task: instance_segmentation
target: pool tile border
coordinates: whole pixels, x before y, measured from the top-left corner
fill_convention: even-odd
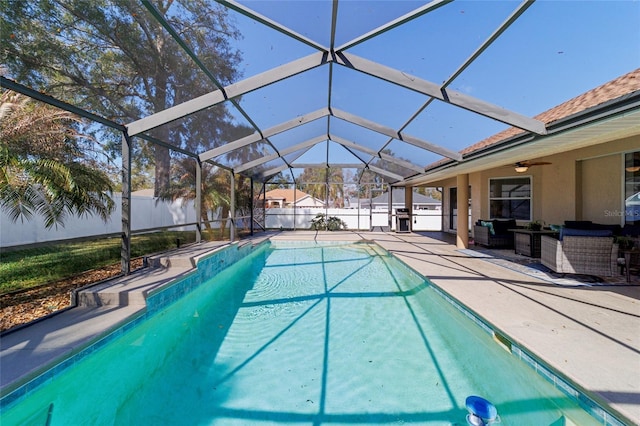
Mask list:
[[[436,293],[471,320],[489,335],[493,337],[497,334],[509,340],[511,354],[515,356],[530,367],[542,377],[570,398],[580,405],[580,407],[605,426],[626,426],[627,424],[603,407],[584,391],[580,390],[577,386],[573,384],[533,355],[517,343],[512,341],[503,333],[493,327],[487,322],[436,285],[432,283],[431,284]]]

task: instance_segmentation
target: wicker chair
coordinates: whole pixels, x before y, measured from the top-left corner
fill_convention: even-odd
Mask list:
[[[496,220],[488,221],[493,224],[494,232],[495,233],[491,234],[490,228],[481,225],[481,219],[474,226],[474,244],[494,248],[513,248],[514,244],[514,236],[513,232],[508,231],[508,229],[517,228],[516,221],[511,219],[512,220]]]
[[[613,277],[617,272],[618,244],[614,243],[614,237],[570,236],[565,236],[562,241],[549,236],[541,236],[541,263],[552,270],[559,273],[571,273]]]

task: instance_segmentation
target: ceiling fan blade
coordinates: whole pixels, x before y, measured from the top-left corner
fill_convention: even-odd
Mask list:
[[[539,165],[548,165],[553,163],[547,162],[536,162],[526,161],[516,162],[515,165],[517,167],[529,167]]]

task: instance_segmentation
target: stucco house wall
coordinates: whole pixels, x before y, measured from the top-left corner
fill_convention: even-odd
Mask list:
[[[473,223],[479,219],[489,219],[489,180],[493,178],[530,176],[532,180],[532,220],[543,222],[547,226],[551,224],[562,224],[566,220],[590,220],[597,223],[614,224],[624,224],[624,172],[624,153],[640,151],[640,137],[630,137],[589,147],[531,160],[550,162],[551,164],[530,167],[528,171],[520,174],[515,172],[512,164],[469,174],[469,182],[471,189],[471,218]],[[443,230],[450,231],[450,205],[449,189],[456,186],[456,179],[446,179],[433,184],[443,187],[444,198],[443,207]]]

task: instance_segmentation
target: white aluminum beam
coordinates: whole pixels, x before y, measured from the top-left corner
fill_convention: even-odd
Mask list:
[[[318,143],[325,141],[328,137],[326,135],[322,135],[303,142],[290,147],[280,151],[279,154],[273,154],[263,157],[257,159],[239,166],[241,167],[234,168],[234,172],[241,173],[252,168],[273,160],[284,156],[302,149],[311,147]]]
[[[329,115],[329,109],[323,108],[302,116],[300,116],[286,122],[276,125],[262,132],[262,135],[256,133],[205,152],[199,155],[201,161],[205,161],[231,151],[259,141],[302,125],[316,120]]]
[[[362,163],[329,163],[328,166],[330,168],[334,167],[337,168],[348,168],[363,169],[366,165]]]
[[[373,156],[377,158],[381,158],[386,161],[396,164],[402,167],[416,171],[421,173],[424,172],[424,168],[407,161],[397,158],[385,153],[379,152],[363,146],[359,144],[352,142],[338,136],[330,135],[330,139],[346,148],[351,148]]]
[[[372,156],[379,156],[377,151],[348,140],[336,135],[330,134],[329,139],[343,146],[348,148],[352,148],[359,151]]]
[[[391,128],[384,126],[374,122],[337,109],[332,109],[332,115],[336,117],[376,132],[405,142],[421,148],[458,161],[462,161],[462,155],[459,153],[429,142],[425,141],[413,136],[404,134],[396,131]]]
[[[379,157],[383,160],[395,164],[407,169],[415,171],[419,173],[423,173],[425,168],[416,165],[410,162],[400,159],[394,157],[388,154],[380,152]]]
[[[283,170],[289,168],[287,167],[290,167],[285,164],[284,165],[274,168],[264,172],[262,174],[258,175],[265,181],[269,178],[275,175]]]
[[[371,171],[381,175],[384,176],[390,177],[391,178],[396,180],[394,181],[401,181],[405,178],[401,176],[387,171],[383,169],[370,165],[369,164],[368,169]]]
[[[319,52],[291,62],[232,84],[223,88],[198,97],[128,124],[127,126],[128,133],[132,136],[152,129],[226,101],[226,100],[238,97],[274,83],[325,64],[329,59],[326,53]]]
[[[337,145],[341,147],[348,152],[353,156],[358,159],[361,163],[361,167],[365,167],[367,163],[367,161],[362,158],[361,157],[362,153],[360,152],[354,152],[357,151],[339,143],[335,142]]]
[[[291,164],[292,168],[303,168],[301,169],[308,168],[327,168],[328,166],[329,165],[325,162],[321,162],[323,163],[295,163]]]
[[[254,133],[252,134],[237,140],[218,147],[205,152],[199,155],[199,159],[203,162],[236,149],[261,141],[264,138],[258,133]]]
[[[536,134],[543,135],[547,133],[545,125],[542,121],[530,118],[503,108],[453,90],[441,89],[440,85],[424,80],[406,73],[354,55],[342,52],[336,55],[336,62],[344,66],[381,79],[440,100],[450,104],[507,124]]]

